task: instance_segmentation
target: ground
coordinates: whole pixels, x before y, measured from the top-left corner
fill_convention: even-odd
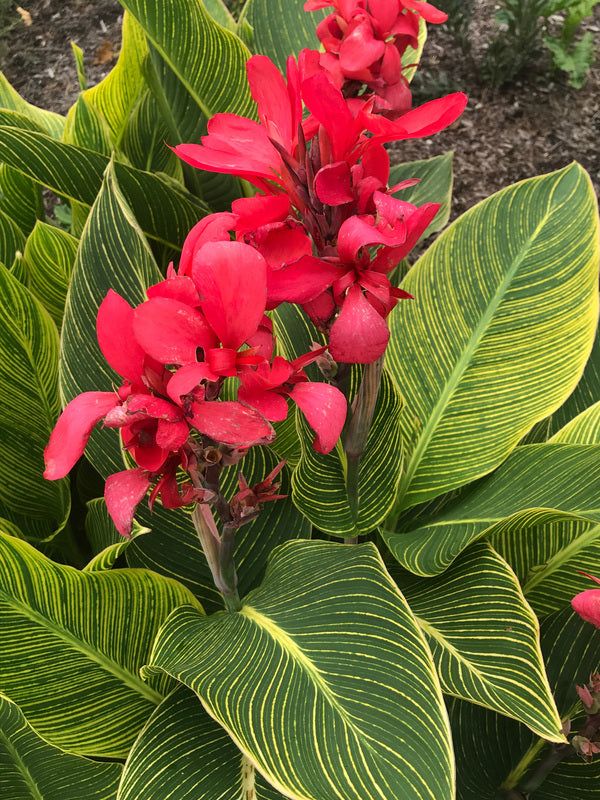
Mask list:
[[[598,191],[600,186],[600,60],[593,69],[585,87],[578,91],[572,89],[543,62],[513,86],[500,90],[492,90],[483,84],[479,72],[480,56],[489,41],[493,25],[494,2],[477,0],[474,22],[470,35],[473,56],[466,58],[445,28],[432,29],[423,60],[422,78],[416,87],[417,100],[460,89],[469,93],[470,101],[464,117],[454,128],[430,140],[404,143],[395,150],[397,160],[413,160],[453,149],[456,157],[454,214],[460,213],[496,190],[524,178],[561,167],[576,158],[590,173]],[[78,82],[69,44],[72,39],[84,49],[89,82],[96,83],[111,69],[118,53],[122,9],[117,0],[22,0],[24,9],[32,16],[28,26],[12,8],[8,16],[14,24],[4,34],[0,49],[7,77],[29,101],[64,113],[78,94]],[[600,4],[589,27],[600,40]]]

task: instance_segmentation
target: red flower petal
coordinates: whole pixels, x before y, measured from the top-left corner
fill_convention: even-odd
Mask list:
[[[201,307],[207,320],[223,345],[236,350],[249,338],[255,334],[262,320],[266,306],[266,284],[267,268],[265,260],[254,248],[240,242],[213,242],[205,245],[195,256],[193,268],[193,279],[202,298]],[[187,361],[196,360],[188,357]]]
[[[218,442],[235,447],[244,448],[261,444],[267,444],[273,440],[275,433],[271,425],[259,412],[239,402],[224,401],[194,403],[193,407],[193,415],[190,421],[200,432]]]
[[[150,300],[159,297],[173,299],[190,306],[194,307],[199,304],[199,297],[195,286],[191,278],[182,275],[169,278],[148,288],[147,295]]]
[[[324,73],[318,73],[302,82],[302,92],[305,103],[310,112],[314,115],[325,129],[331,142],[335,160],[342,161],[356,142],[358,133],[356,123],[349,107],[340,90],[335,87]]]
[[[178,301],[165,298],[155,298],[141,305],[134,312],[134,330],[136,338],[147,354],[162,364],[183,364],[195,361],[198,347],[207,348],[216,345],[215,337],[201,313],[187,305]]]
[[[285,420],[288,413],[288,406],[285,397],[275,391],[250,390],[240,386],[238,393],[239,400],[256,409],[263,416],[272,422],[279,422]]]
[[[269,306],[273,307],[284,302],[288,302],[304,304],[313,300],[323,293],[336,280],[344,274],[345,270],[337,264],[329,262],[310,256],[306,256],[296,262],[277,270],[270,270],[267,275],[268,296]]]
[[[232,202],[232,210],[236,216],[235,229],[238,233],[242,234],[255,231],[259,227],[273,222],[284,221],[290,213],[291,203],[287,195],[257,195],[250,198],[241,198]]]
[[[600,629],[600,589],[589,589],[575,596],[571,602],[574,611],[586,621]]]
[[[55,425],[44,453],[45,463],[44,477],[49,480],[55,480],[65,477],[83,454],[93,428],[108,412],[119,404],[119,398],[112,392],[87,392],[77,396],[66,406]]]
[[[172,400],[179,405],[181,405],[181,397],[190,393],[199,385],[201,381],[217,381],[219,377],[210,370],[207,364],[203,362],[198,362],[184,366],[177,370],[170,379],[167,388],[167,393]]]
[[[156,443],[160,448],[174,452],[180,449],[187,441],[189,436],[189,426],[185,421],[173,422],[161,419],[158,423],[156,435]]]
[[[254,55],[247,61],[246,68],[251,94],[257,104],[259,118],[270,137],[281,144],[288,152],[292,150],[297,131],[292,129],[292,111],[286,83],[282,75],[272,61],[264,55]]]
[[[330,334],[330,353],[336,361],[344,363],[371,363],[379,358],[385,351],[389,338],[389,330],[385,321],[377,312],[364,296],[359,286],[355,285],[350,288],[342,306],[340,314],[333,325]]]
[[[412,138],[420,138],[433,135],[453,124],[462,114],[468,102],[468,97],[463,93],[457,92],[426,103],[404,114],[395,121],[389,120],[384,117],[372,115],[367,118],[366,123],[368,128],[374,135],[374,140],[382,143]]]
[[[341,391],[335,387],[324,383],[308,382],[296,384],[290,396],[303,413],[316,435],[313,446],[317,452],[325,454],[331,451],[335,446],[341,434],[347,416],[347,401]]]
[[[125,299],[110,289],[98,310],[97,319],[97,337],[99,346],[110,367],[122,377],[134,383],[141,382],[144,358],[144,352],[134,337],[133,332],[134,310]]]
[[[118,532],[124,537],[129,538],[136,509],[148,490],[150,483],[145,472],[139,468],[116,473],[108,477],[105,484],[104,496],[108,512],[112,519]]]
[[[401,12],[398,0],[369,0],[369,11],[371,15],[376,21],[382,31],[386,33],[390,31]]]
[[[312,254],[312,241],[302,226],[297,223],[291,221],[287,223],[274,223],[258,229],[253,237],[254,244],[272,270],[276,270],[284,265],[298,260],[303,256]]]
[[[376,227],[372,217],[366,217],[352,216],[342,224],[338,236],[338,250],[340,258],[346,263],[351,263],[355,260],[358,253],[361,248],[369,245],[382,244],[389,246],[397,246],[402,244],[406,241],[407,229],[402,220],[396,222],[394,226],[381,230]]]
[[[326,166],[319,170],[315,178],[315,191],[320,201],[326,205],[335,206],[351,202],[354,198],[352,190],[350,167],[346,161],[340,161]]]
[[[434,24],[441,24],[447,21],[448,17],[446,13],[441,11],[431,4],[422,0],[401,0],[402,5],[406,8],[415,12],[427,22]]]
[[[355,73],[367,69],[383,57],[386,47],[383,41],[374,37],[372,23],[366,19],[353,28],[351,32],[344,37],[340,50],[340,65],[345,72]]]
[[[179,275],[191,276],[194,253],[208,242],[217,241],[230,241],[230,232],[234,227],[238,218],[235,214],[223,212],[209,215],[196,224],[187,235],[183,246],[179,264]]]

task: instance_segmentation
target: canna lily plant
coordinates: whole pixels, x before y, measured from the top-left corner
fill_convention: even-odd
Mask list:
[[[426,0],[247,0],[238,19],[218,0],[124,0],[123,41],[118,63],[104,81],[88,89],[82,53],[75,47],[82,91],[66,117],[29,105],[4,79],[0,84],[0,332],[2,397],[0,463],[0,749],[8,798],[128,800],[393,800],[557,800],[593,796],[598,784],[600,635],[587,575],[600,572],[600,346],[597,339],[599,246],[597,204],[589,178],[578,164],[505,188],[449,225],[452,154],[394,164],[406,139],[426,139],[459,122],[468,100],[461,91],[415,107],[409,86],[425,47],[427,27],[447,18]],[[42,187],[57,197],[56,219],[44,218]]]

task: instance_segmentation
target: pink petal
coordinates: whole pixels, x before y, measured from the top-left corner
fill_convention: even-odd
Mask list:
[[[290,396],[303,413],[316,435],[313,446],[317,452],[325,454],[331,451],[335,446],[340,436],[345,423],[347,411],[347,403],[346,399],[340,390],[328,384],[307,382],[296,384]]]
[[[125,538],[129,538],[136,509],[148,490],[150,483],[145,472],[141,468],[119,472],[108,477],[105,484],[104,496],[108,512],[111,517],[118,532]]]
[[[254,248],[240,242],[216,242],[206,244],[195,256],[193,268],[193,278],[202,298],[201,307],[208,322],[224,346],[236,350],[249,338],[255,334],[262,320],[266,306],[266,284],[267,268],[265,260]],[[187,361],[196,360],[188,357]]]
[[[335,311],[335,304],[332,295],[330,291],[325,291],[313,300],[302,304],[304,310],[314,324],[318,326],[324,326],[331,318]]]
[[[343,161],[328,165],[320,169],[315,178],[315,190],[318,197],[321,202],[327,205],[334,206],[341,205],[353,201],[354,198],[352,190],[350,167],[346,161]]]
[[[254,244],[272,270],[278,269],[283,265],[296,261],[303,256],[312,254],[312,241],[301,225],[290,220],[288,223],[276,223],[265,226],[257,230],[254,237]]]
[[[383,41],[374,37],[372,24],[367,19],[356,25],[349,35],[345,36],[340,49],[340,65],[344,71],[355,73],[370,67],[384,55],[386,47]]]
[[[183,246],[179,264],[179,275],[191,276],[194,253],[208,242],[217,241],[230,241],[230,231],[235,227],[237,216],[231,213],[222,212],[209,215],[196,224],[187,235]]]
[[[257,105],[259,118],[270,137],[281,144],[287,151],[291,152],[297,131],[292,130],[292,111],[286,83],[282,75],[272,61],[264,55],[254,55],[246,62],[246,69],[251,93]]]
[[[259,227],[266,224],[285,220],[291,212],[291,203],[287,195],[257,195],[250,198],[241,198],[232,202],[232,210],[236,218],[235,225],[235,230],[242,234],[255,231]]]
[[[89,438],[94,427],[110,410],[117,406],[120,402],[116,394],[111,392],[87,392],[77,396],[65,407],[54,428],[44,452],[45,464],[44,477],[49,480],[55,480],[65,477],[83,454]]]
[[[239,402],[224,401],[194,403],[193,408],[193,415],[189,422],[202,433],[215,441],[235,447],[243,448],[261,444],[267,444],[273,440],[275,433],[272,427],[259,412]]]
[[[203,362],[199,362],[184,366],[177,370],[170,379],[167,388],[167,393],[172,400],[179,405],[181,405],[181,397],[190,393],[203,381],[208,381],[212,382],[218,380],[218,376],[211,371],[207,364]]]
[[[574,611],[586,621],[600,629],[600,590],[596,589],[589,589],[575,596],[571,602]]]
[[[184,421],[172,422],[160,419],[158,423],[156,435],[156,443],[160,448],[174,452],[180,449],[187,441],[190,433],[188,424]]]
[[[162,364],[183,364],[195,361],[197,348],[201,347],[205,349],[215,345],[215,338],[202,314],[189,306],[176,300],[160,297],[148,301],[137,308],[134,317],[134,330],[136,338],[147,354]]]
[[[359,286],[355,285],[350,288],[344,301],[339,315],[332,327],[330,334],[330,352],[335,360],[342,363],[371,363],[379,358],[385,351],[389,338],[389,330],[385,321],[377,312],[364,296]]]
[[[135,339],[133,333],[133,323],[134,311],[127,301],[110,289],[99,308],[97,316],[97,337],[99,346],[110,367],[122,377],[134,383],[141,382],[144,359],[144,352]]]
[[[272,422],[279,422],[286,419],[288,412],[288,406],[285,397],[275,391],[248,390],[244,386],[240,386],[238,393],[239,400],[256,409],[263,416]]]
[[[313,300],[323,293],[337,279],[346,271],[338,265],[311,256],[307,256],[294,263],[277,270],[270,270],[267,274],[268,298],[269,306],[274,307],[284,302],[288,302],[304,304]]]
[[[356,258],[358,253],[362,247],[378,244],[384,244],[388,246],[397,246],[403,244],[406,240],[406,226],[400,221],[392,227],[381,230],[374,225],[374,221],[369,217],[354,216],[349,218],[342,224],[338,236],[338,251],[341,259],[346,263],[352,263]]]
[[[176,300],[187,305],[194,307],[199,304],[199,297],[195,286],[191,278],[181,275],[165,280],[148,288],[147,295],[150,300],[159,297]]]

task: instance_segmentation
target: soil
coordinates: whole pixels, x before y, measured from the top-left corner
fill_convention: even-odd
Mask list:
[[[574,90],[542,60],[517,82],[503,90],[491,90],[482,80],[479,66],[487,45],[497,31],[494,19],[494,3],[489,0],[476,0],[474,18],[469,34],[471,53],[466,56],[445,26],[431,27],[419,80],[414,84],[416,102],[459,89],[469,93],[469,106],[462,119],[451,129],[432,139],[404,143],[395,149],[395,159],[415,160],[450,150],[455,150],[455,195],[453,213],[458,214],[498,189],[527,177],[560,168],[575,159],[589,171],[599,193],[600,186],[600,62],[594,66],[584,89]],[[1,54],[7,78],[30,102],[64,113],[78,94],[78,81],[70,46],[71,39],[83,47],[89,84],[97,83],[112,67],[118,55],[122,9],[117,0],[20,0],[31,16],[31,25],[26,25],[16,11],[16,1],[8,13],[10,31],[0,18]],[[587,27],[600,39],[600,4],[595,17]]]

